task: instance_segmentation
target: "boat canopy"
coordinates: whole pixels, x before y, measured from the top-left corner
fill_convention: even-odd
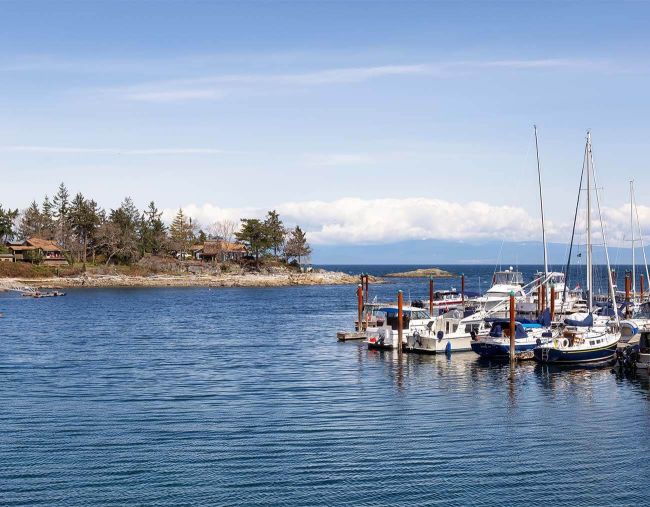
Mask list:
[[[521,272],[509,270],[499,271],[494,273],[493,281],[493,285],[523,285],[523,276]]]
[[[505,319],[500,319],[495,321],[490,331],[489,336],[495,338],[499,338],[503,337],[503,329],[509,329],[509,320]],[[527,334],[524,328],[521,323],[517,322],[515,324],[515,338],[527,338]]]
[[[590,313],[585,319],[581,320],[565,319],[565,324],[569,326],[582,327],[592,327],[594,322],[593,318],[593,314]]]
[[[550,309],[549,311],[548,307],[537,319],[517,318],[516,319],[517,322],[523,325],[526,325],[530,327],[549,327],[551,323]],[[509,326],[509,320],[502,317],[489,317],[484,320],[493,324],[505,322]]]
[[[419,309],[403,309],[403,314],[406,316],[411,316],[415,319],[426,319],[430,317],[427,311],[417,308]],[[398,314],[398,308],[394,307],[385,307],[374,310],[385,313],[389,317],[396,317]]]

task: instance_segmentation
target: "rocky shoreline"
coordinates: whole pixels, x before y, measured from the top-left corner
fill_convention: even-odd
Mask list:
[[[86,274],[68,277],[36,278],[32,279],[6,278],[0,282],[0,291],[3,285],[16,285],[47,289],[82,288],[151,287],[281,287],[292,286],[357,284],[359,280],[358,276],[340,272],[318,271],[306,273],[291,272],[281,273],[207,274],[160,274],[144,276],[138,276],[118,274]]]

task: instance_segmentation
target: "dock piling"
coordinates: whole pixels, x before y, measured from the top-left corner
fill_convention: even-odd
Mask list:
[[[629,273],[626,272],[625,277],[625,288],[626,316],[628,319],[631,315],[630,306],[631,279]],[[616,310],[616,305],[614,301],[613,306]]]
[[[402,344],[403,336],[403,293],[400,289],[398,292],[398,347],[397,345],[398,351],[398,355],[401,355],[403,346]]]
[[[513,291],[510,292],[509,311],[509,321],[510,337],[509,354],[511,363],[514,362],[516,357],[515,352],[515,295]]]
[[[555,317],[555,304],[556,294],[555,287],[552,283],[551,285],[550,294],[550,317],[551,323],[552,323]]]
[[[461,303],[464,307],[465,299],[465,276],[462,272],[461,277]]]
[[[363,291],[361,283],[357,288],[358,315],[357,330],[358,332],[362,331],[362,325],[363,303]]]
[[[431,275],[429,278],[429,313],[430,317],[433,317],[433,309],[434,289],[434,285],[433,278]]]
[[[644,275],[642,274],[641,273],[639,281],[640,297],[640,303],[643,303],[644,295]]]

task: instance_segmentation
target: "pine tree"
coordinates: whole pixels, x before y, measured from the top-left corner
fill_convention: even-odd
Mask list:
[[[54,207],[47,194],[44,198],[41,208],[41,214],[43,222],[43,225],[41,233],[43,238],[46,239],[51,240],[55,238],[55,230]]]
[[[283,223],[275,209],[268,212],[264,225],[267,229],[268,240],[270,248],[272,248],[275,256],[277,257],[279,251],[280,251],[285,240],[285,229]]]
[[[23,210],[18,229],[18,234],[21,239],[27,239],[34,236],[43,237],[44,219],[43,214],[42,214],[36,201],[32,201],[29,207]]]
[[[165,248],[167,239],[166,232],[166,228],[161,218],[162,214],[157,208],[154,202],[151,201],[147,210],[144,211],[141,220],[141,237],[143,245],[143,251],[148,253],[157,254],[161,253]]]
[[[68,246],[70,231],[68,220],[69,202],[69,193],[63,181],[59,186],[58,190],[53,199],[53,216],[56,221],[56,234],[61,245],[64,249]]]
[[[299,226],[297,226],[292,232],[286,244],[285,251],[287,257],[292,257],[297,258],[299,264],[301,264],[302,257],[308,257],[311,253],[311,248],[307,242],[306,235]]]
[[[85,199],[81,193],[78,193],[71,203],[68,215],[70,227],[76,238],[80,247],[81,255],[81,259],[85,264],[87,260],[87,254],[89,245],[94,238],[97,229],[101,223],[101,219],[98,211],[98,207],[95,201]]]
[[[172,247],[176,252],[180,254],[180,258],[184,259],[191,246],[194,239],[193,226],[190,218],[185,215],[182,209],[179,210],[171,224],[169,232]]]
[[[237,239],[247,245],[248,251],[255,256],[256,265],[259,269],[259,257],[271,247],[271,241],[269,238],[268,229],[264,222],[263,222],[258,219],[241,219],[242,225],[239,231],[235,235]]]
[[[2,245],[7,241],[13,239],[15,232],[15,228],[14,223],[19,214],[18,209],[12,210],[9,207],[6,211],[0,204],[0,240]]]

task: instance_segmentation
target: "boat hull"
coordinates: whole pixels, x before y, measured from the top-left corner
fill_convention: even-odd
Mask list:
[[[533,352],[536,360],[543,363],[568,364],[583,363],[604,362],[613,359],[616,353],[617,343],[614,343],[607,346],[593,349],[583,350],[564,350],[557,348],[536,347]]]
[[[454,337],[446,337],[439,339],[436,337],[414,336],[412,335],[407,337],[407,342],[404,348],[410,352],[428,354],[460,352],[471,351],[472,336]]]
[[[478,354],[480,357],[487,358],[509,358],[510,348],[509,344],[505,344],[482,341],[476,341],[471,343],[471,350]],[[519,344],[515,343],[515,353],[527,352],[532,350],[538,345],[534,342],[529,344],[523,343]]]

